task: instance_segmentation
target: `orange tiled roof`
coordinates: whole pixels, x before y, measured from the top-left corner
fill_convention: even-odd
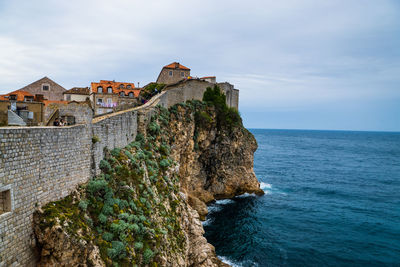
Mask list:
[[[170,64],[163,67],[163,68],[176,69],[186,70],[190,70],[190,69],[182,65],[178,62],[174,62]]]
[[[135,95],[133,96],[138,97],[140,93],[140,89],[135,87],[134,83],[120,82],[111,81],[105,80],[101,80],[98,83],[94,82],[91,83],[92,91],[93,93],[97,93],[100,86],[103,88],[103,93],[107,93],[107,88],[111,86],[113,94],[118,94],[123,91],[127,96],[131,91]],[[129,84],[131,87],[131,89],[126,88]],[[121,85],[123,85],[123,88],[121,88]]]
[[[74,87],[62,93],[65,94],[77,94],[86,95],[90,95],[90,88],[88,87]]]
[[[0,100],[9,100],[8,96],[9,97],[11,95],[16,95],[17,97],[16,101],[24,101],[25,96],[29,96],[33,97],[35,96],[30,93],[25,91],[20,90],[16,90],[16,91],[11,92],[7,94],[3,95],[0,96]]]

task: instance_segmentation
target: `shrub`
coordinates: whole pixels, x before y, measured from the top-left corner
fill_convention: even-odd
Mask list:
[[[143,247],[143,243],[141,242],[135,242],[134,247],[136,250],[141,250]]]
[[[98,179],[95,179],[90,181],[87,186],[87,191],[92,195],[93,195],[98,192],[100,192],[100,191],[105,193],[109,189],[108,186],[108,182],[106,181],[102,178]]]
[[[92,143],[94,144],[100,141],[99,137],[96,135],[95,134],[92,138]]]
[[[105,160],[101,160],[99,166],[100,169],[106,173],[107,173],[111,172],[111,168],[112,169],[110,164],[109,162]]]
[[[103,224],[105,224],[107,221],[107,216],[102,213],[100,213],[98,217],[98,220]]]
[[[135,141],[139,142],[143,142],[144,141],[144,137],[143,134],[139,133],[136,135]]]
[[[166,168],[170,166],[171,165],[169,160],[165,159],[164,159],[160,161],[160,166],[165,169]]]
[[[153,257],[154,257],[154,253],[150,248],[146,248],[143,253],[143,260],[145,264],[148,264]]]
[[[125,245],[122,242],[118,241],[112,241],[111,244],[112,244],[112,248],[109,248],[107,251],[108,256],[113,259],[121,259],[125,257],[126,255]]]
[[[83,210],[84,211],[86,211],[88,206],[88,201],[86,200],[80,200],[79,205],[78,203],[79,208]]]
[[[102,238],[106,241],[111,242],[114,236],[113,234],[109,232],[105,232],[104,234],[103,232]]]
[[[117,158],[119,156],[121,149],[119,148],[115,148],[111,151],[111,155],[112,155]]]
[[[159,125],[154,121],[150,123],[149,126],[149,130],[152,135],[157,135],[160,131],[160,125]]]

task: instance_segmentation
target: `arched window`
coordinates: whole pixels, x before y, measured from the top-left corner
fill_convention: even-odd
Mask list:
[[[103,89],[102,86],[98,86],[97,89],[98,94],[99,93],[103,93]]]
[[[128,96],[131,98],[133,98],[134,94],[133,96],[133,92],[129,92]]]
[[[112,91],[112,87],[107,87],[107,93],[110,93],[111,95]]]
[[[124,85],[122,84],[120,84],[119,88],[122,89],[124,88]]]
[[[127,85],[127,89],[131,89],[133,87],[131,85]]]
[[[126,94],[122,91],[121,93],[120,91],[120,96],[124,97],[125,95]]]

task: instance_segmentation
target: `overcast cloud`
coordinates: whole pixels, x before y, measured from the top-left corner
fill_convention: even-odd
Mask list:
[[[191,68],[194,76],[216,75],[218,81],[230,81],[240,90],[240,109],[246,126],[256,128],[346,129],[359,130],[385,130],[400,131],[400,3],[395,0],[341,0],[323,1],[319,0],[253,1],[188,1],[147,1],[117,0],[75,1],[38,0],[32,1],[0,0],[0,93],[5,93],[22,87],[44,76],[48,76],[68,89],[74,86],[89,86],[91,81],[106,79],[138,82],[142,85],[155,80],[162,66],[177,61]]]

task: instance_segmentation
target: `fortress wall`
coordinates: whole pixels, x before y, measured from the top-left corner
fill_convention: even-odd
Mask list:
[[[184,102],[188,100],[202,100],[204,92],[206,91],[207,87],[213,88],[214,84],[204,81],[200,80],[190,80],[183,82],[168,86],[166,90],[167,90],[166,100],[165,103],[167,108],[177,103]],[[226,95],[226,102],[228,106],[238,109],[238,103],[239,91],[230,84],[226,82],[224,83],[216,83]]]
[[[122,112],[115,116],[110,116],[102,120],[93,123],[92,128],[93,137],[96,137],[100,140],[97,142],[92,144],[93,153],[92,158],[93,156],[93,174],[100,174],[99,166],[100,160],[104,159],[104,149],[106,148],[111,150],[115,148],[119,148],[124,147],[131,142],[135,140],[137,132],[137,110],[130,110],[132,111]]]
[[[32,214],[36,208],[51,201],[57,200],[68,195],[77,185],[88,180],[90,176],[90,143],[88,127],[83,125],[68,127],[24,127],[0,128],[0,191],[8,193],[10,197],[10,212],[3,212],[0,216],[0,266],[34,266],[36,258],[34,247],[35,243],[32,227]]]

